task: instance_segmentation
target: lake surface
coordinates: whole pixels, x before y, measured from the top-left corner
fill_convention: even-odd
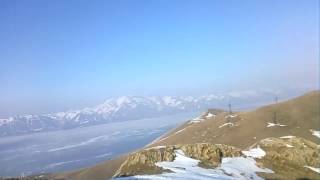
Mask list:
[[[0,176],[14,176],[27,175],[41,173],[66,171],[90,166],[109,159],[121,154],[136,150],[148,144],[158,137],[174,127],[199,115],[199,112],[192,112],[156,118],[152,118],[112,123],[88,127],[49,132],[45,132],[27,135],[6,137],[0,138]]]

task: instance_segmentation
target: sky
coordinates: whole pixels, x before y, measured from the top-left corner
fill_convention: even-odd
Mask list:
[[[67,0],[45,0],[0,0],[0,118],[16,114],[43,113],[93,105],[102,102],[107,98],[125,95],[152,96],[172,95],[177,96],[194,95],[262,88],[281,89],[297,88],[306,90],[319,89],[319,0],[313,0],[240,0],[113,0]]]

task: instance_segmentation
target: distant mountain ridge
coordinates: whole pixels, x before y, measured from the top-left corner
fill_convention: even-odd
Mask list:
[[[255,107],[262,104],[271,102],[274,95],[274,93],[267,91],[243,91],[241,92],[233,92],[223,95],[210,95],[195,97],[190,96],[186,97],[180,97],[166,96],[158,97],[154,96],[150,97],[132,96],[124,96],[117,98],[110,98],[103,103],[93,107],[84,108],[79,110],[71,110],[64,112],[36,115],[18,115],[5,119],[0,119],[0,136],[14,135],[45,131],[65,129],[108,123],[112,122],[133,120],[137,119],[157,117],[185,112],[200,111],[207,109],[211,107],[225,108],[230,100],[237,108],[242,108]]]

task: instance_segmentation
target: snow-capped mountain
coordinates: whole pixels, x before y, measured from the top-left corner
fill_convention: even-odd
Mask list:
[[[247,92],[230,93],[225,95],[209,95],[197,97],[174,97],[170,96],[156,97],[124,96],[117,98],[112,98],[97,106],[76,110],[70,110],[65,112],[61,112],[49,114],[37,115],[18,115],[5,119],[0,119],[0,136],[19,134],[51,130],[68,129],[78,127],[94,125],[108,123],[118,121],[125,121],[143,118],[148,118],[179,113],[205,110],[209,108],[221,108],[226,109],[229,101],[232,101],[233,107],[235,108],[251,108],[266,102],[271,102],[273,97],[270,93],[261,93]]]

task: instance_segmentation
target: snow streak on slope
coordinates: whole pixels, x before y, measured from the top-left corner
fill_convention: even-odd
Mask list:
[[[320,173],[320,168],[317,168],[309,166],[303,166],[307,168],[308,168],[313,171],[319,173]]]
[[[283,125],[278,123],[274,124],[276,123],[268,123],[267,127],[271,127],[278,126],[283,127],[287,125]]]
[[[151,179],[153,180],[162,179],[195,180],[193,179],[208,180],[216,179],[219,180],[230,180],[241,179],[239,180],[254,179],[258,180],[263,179],[257,175],[256,172],[274,173],[272,170],[259,168],[256,164],[255,160],[251,158],[238,157],[230,158],[223,158],[221,164],[218,168],[214,169],[208,169],[202,168],[198,166],[199,160],[193,159],[185,156],[182,150],[176,150],[176,159],[172,162],[159,162],[155,165],[171,171],[173,172],[154,175],[141,175],[130,177],[116,178],[120,180],[139,179]]]
[[[219,126],[219,128],[222,128],[226,126],[234,126],[234,123],[227,122],[229,123],[225,123]]]
[[[296,136],[289,135],[287,136],[283,136],[279,138],[286,139],[290,139],[295,137]]]

